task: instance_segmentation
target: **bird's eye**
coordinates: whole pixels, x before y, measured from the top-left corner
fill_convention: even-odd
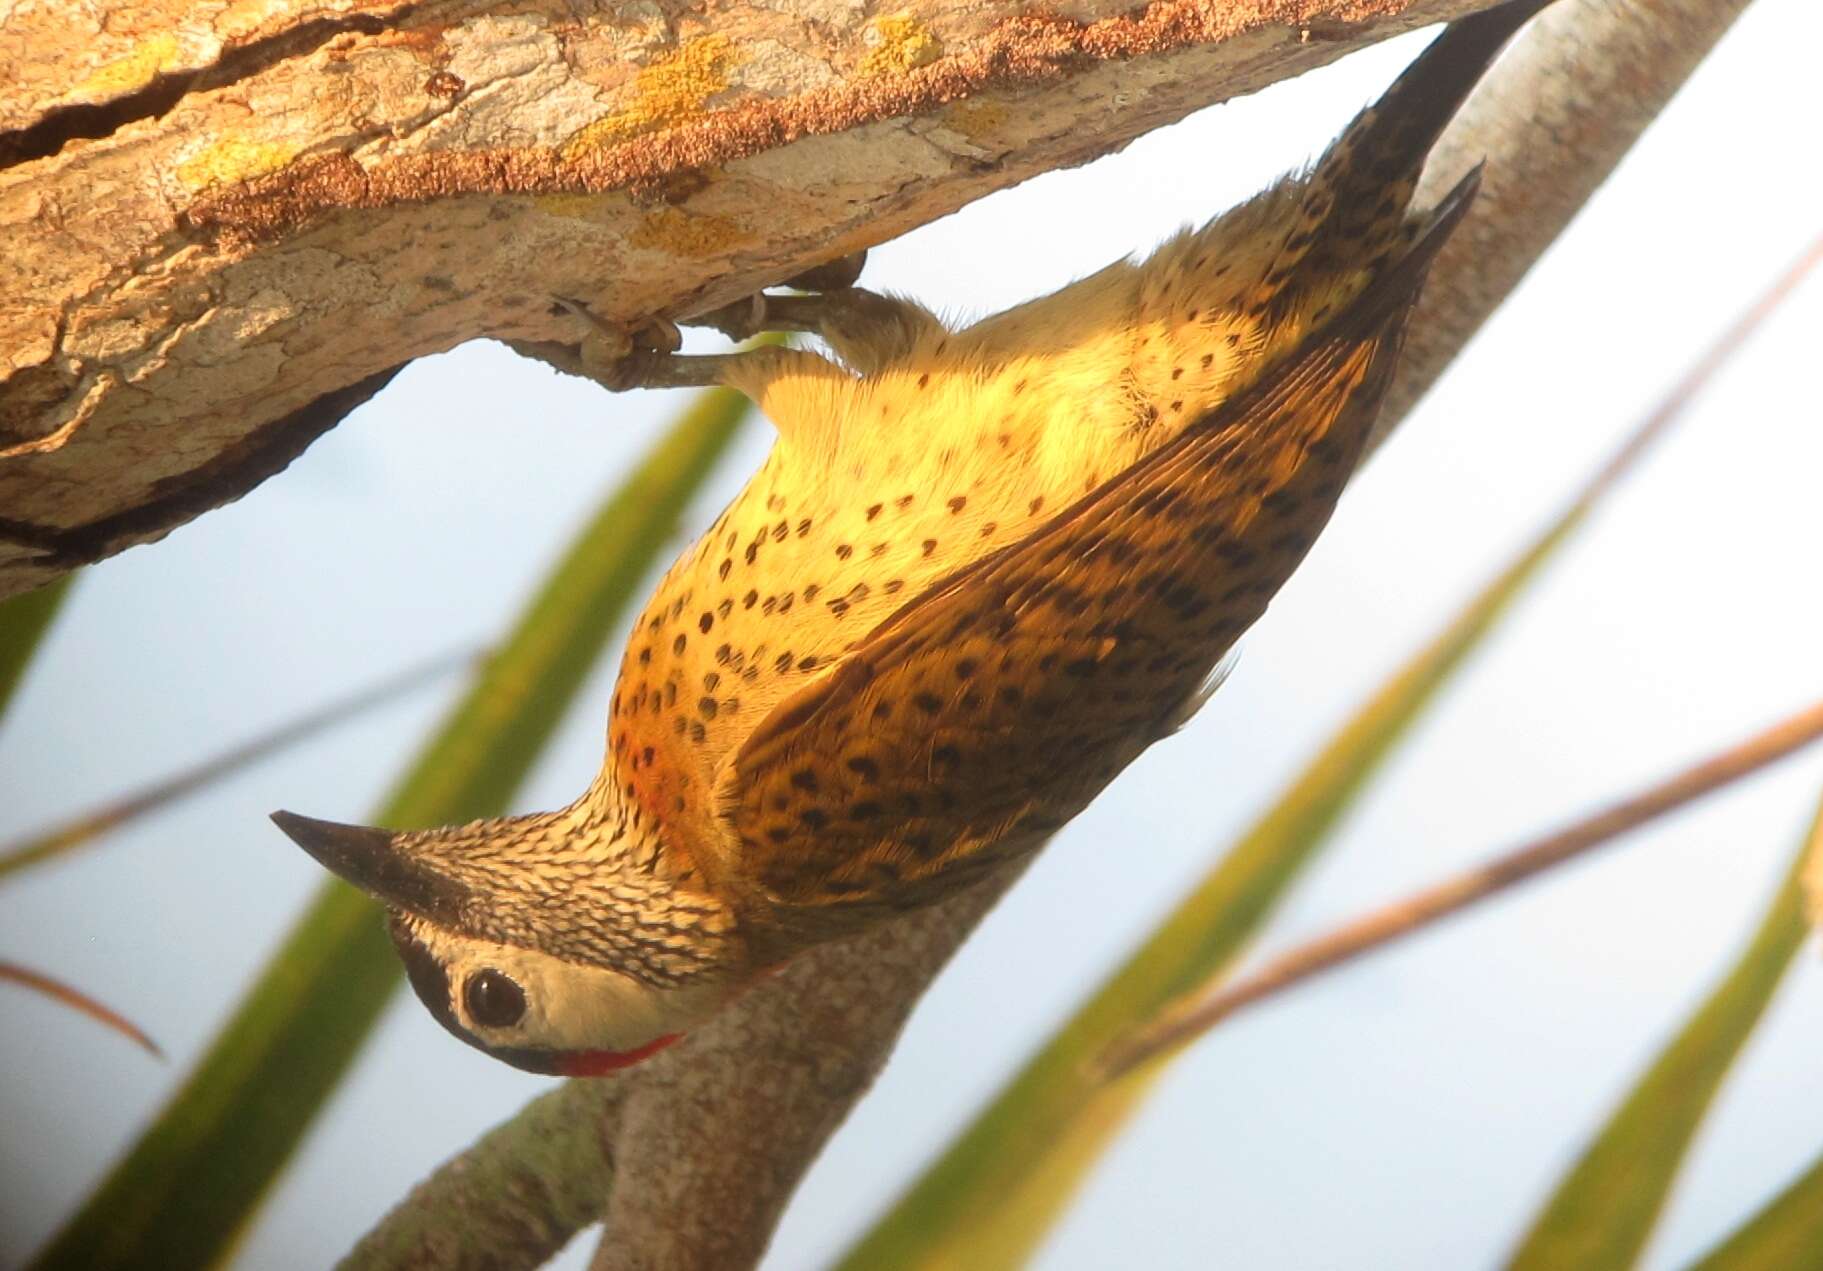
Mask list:
[[[470,1018],[478,1025],[489,1028],[505,1028],[517,1023],[525,1013],[526,1003],[524,993],[520,986],[509,977],[488,967],[471,974],[464,984],[464,999]]]

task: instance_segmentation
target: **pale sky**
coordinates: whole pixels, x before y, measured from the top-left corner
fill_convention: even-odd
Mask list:
[[[845,1246],[1208,864],[1347,712],[1545,518],[1699,351],[1823,229],[1823,188],[1808,122],[1823,116],[1823,7],[1810,0],[1761,0],[1531,278],[1349,494],[1319,547],[1246,641],[1236,674],[1187,732],[1153,750],[1066,831],[933,988],[883,1078],[818,1162],[785,1219],[767,1267],[818,1266]],[[1180,1062],[1041,1254],[1040,1267],[1457,1268],[1495,1261],[1609,1107],[1750,931],[1823,787],[1820,753],[1810,754],[1534,888],[1234,1021]],[[0,733],[0,841],[69,814],[427,656],[498,634],[544,566],[683,399],[650,392],[615,398],[480,342],[417,364],[281,476],[232,507],[87,572]],[[1263,936],[1270,951],[1571,817],[1791,711],[1823,692],[1815,550],[1823,535],[1823,410],[1809,381],[1823,327],[1822,279],[1798,294],[1580,538],[1421,728]],[[8,989],[0,1047],[0,1266],[16,1265],[47,1236],[181,1078],[320,878],[264,818],[276,806],[356,821],[372,808],[457,689],[452,681],[310,744],[73,858],[0,887],[0,957],[51,969],[144,1022],[173,1057],[163,1066],[69,1012]],[[1141,140],[1122,154],[997,195],[876,251],[864,281],[972,317],[1053,288],[1221,209],[1314,152],[1423,44],[1395,42]],[[241,1268],[318,1268],[336,1257],[421,1175],[549,1085],[454,1043],[403,993],[237,1254]],[[1679,1268],[1823,1149],[1823,965],[1807,950],[1708,1123],[1646,1265]],[[596,768],[615,646],[517,802],[522,811],[567,803]],[[689,515],[689,534],[704,526],[770,444],[756,423]]]

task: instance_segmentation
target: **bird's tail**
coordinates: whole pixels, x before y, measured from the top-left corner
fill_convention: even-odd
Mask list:
[[[1294,299],[1279,284],[1295,270],[1315,278],[1364,268],[1370,275],[1409,243],[1416,228],[1408,217],[1410,201],[1431,148],[1498,53],[1517,30],[1552,0],[1512,0],[1450,24],[1399,76],[1378,101],[1360,113],[1317,162],[1293,228],[1263,281],[1261,309]]]

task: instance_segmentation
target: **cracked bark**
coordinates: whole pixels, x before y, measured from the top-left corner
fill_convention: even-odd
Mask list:
[[[935,975],[1012,881],[1008,875],[852,942],[817,949],[741,1000],[683,1044],[606,1083],[570,1083],[542,1101],[569,1109],[564,1135],[608,1144],[588,1178],[600,1198],[593,1214],[605,1222],[594,1271],[748,1265],[758,1260],[800,1175],[886,1060],[905,1020]],[[1406,359],[1382,422],[1383,432],[1396,425],[1566,224],[1746,5],[1745,0],[1564,0],[1534,23],[1469,103],[1439,147],[1426,183],[1441,189],[1483,155],[1489,160],[1482,198],[1434,270],[1408,338]],[[499,1268],[536,1266],[555,1250],[546,1226],[543,1243],[491,1239],[523,1199],[518,1191],[478,1194],[464,1182],[474,1172],[526,1164],[511,1135],[527,1112],[439,1169],[357,1246],[345,1265],[358,1271],[453,1266]]]
[[[723,303],[824,259],[878,242],[1041,171],[1085,161],[1206,104],[1256,88],[1408,27],[1486,6],[1487,0],[1087,0],[1013,6],[932,0],[883,16],[862,0],[632,0],[455,0],[226,3],[152,0],[136,6],[17,5],[0,18],[0,559],[0,598],[165,532],[268,478],[409,360],[482,336],[532,342],[576,339],[551,294],[579,296],[612,321],[684,314]]]

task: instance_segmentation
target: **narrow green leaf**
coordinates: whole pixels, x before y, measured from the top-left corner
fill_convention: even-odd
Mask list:
[[[0,718],[2,718],[33,654],[68,592],[74,575],[66,575],[31,592],[12,597],[0,603]]]
[[[401,978],[376,905],[343,883],[326,884],[187,1080],[122,1161],[33,1264],[42,1268],[202,1267],[221,1260],[353,1060]],[[467,820],[503,812],[669,538],[686,501],[722,454],[748,409],[746,398],[720,389],[704,393],[597,513],[525,609],[516,627],[374,817],[379,824],[404,828]]]
[[[1652,1063],[1551,1197],[1508,1265],[1518,1271],[1565,1267],[1625,1269],[1635,1265],[1654,1228],[1695,1133],[1725,1077],[1766,1008],[1805,935],[1800,875],[1808,852],[1823,841],[1823,808],[1821,804],[1810,832],[1749,945],[1726,976]]]
[[[120,826],[203,789],[272,754],[372,708],[380,706],[455,669],[475,662],[480,655],[472,651],[435,658],[251,739],[239,743],[212,757],[40,833],[0,846],[0,880],[14,872],[93,843]]]
[[[1100,1083],[1094,1065],[1112,1043],[1157,1016],[1167,1004],[1220,976],[1318,851],[1386,757],[1519,593],[1604,496],[1679,416],[1696,393],[1795,286],[1823,252],[1823,242],[1804,254],[1669,392],[1556,521],[1376,693],[1322,750],[1294,783],[1138,950],[1041,1049],[839,1263],[849,1271],[904,1267],[994,1269],[1023,1265],[1165,1067],[1160,1063],[1111,1084]]]
[[[1789,1271],[1816,1266],[1823,1261],[1823,1157],[1819,1157],[1806,1171],[1715,1249],[1691,1266],[1688,1271]]]

